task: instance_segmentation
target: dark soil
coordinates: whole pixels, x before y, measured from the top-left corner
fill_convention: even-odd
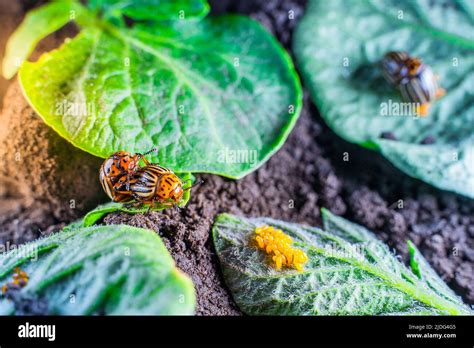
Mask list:
[[[122,214],[110,214],[103,220],[107,224],[123,223],[152,229],[159,233],[181,269],[191,276],[196,287],[198,303],[197,313],[201,315],[219,315],[240,314],[222,280],[210,237],[210,230],[216,214],[226,212],[248,216],[267,216],[312,225],[321,225],[319,209],[325,207],[372,230],[407,260],[406,240],[411,239],[446,282],[468,303],[474,304],[474,201],[433,188],[400,172],[378,154],[343,141],[327,128],[307,96],[304,101],[304,108],[295,128],[283,148],[258,170],[238,182],[211,175],[200,175],[206,183],[193,189],[192,197],[186,208],[134,215]],[[291,31],[304,10],[304,1],[231,1],[217,0],[211,2],[214,13],[237,12],[248,14],[259,20],[274,33],[286,48],[290,49]],[[18,87],[13,85],[10,100],[5,100],[4,114],[37,117],[18,93]],[[45,221],[45,225],[71,221],[62,214],[53,216],[43,215],[36,207],[21,209],[22,219],[37,215]],[[51,166],[64,167],[64,158],[44,156],[42,160],[51,160]],[[92,157],[85,154],[82,164],[85,168],[93,168],[88,161],[98,168]],[[43,130],[36,138],[35,143],[51,135],[38,122],[36,126]],[[94,187],[95,173],[90,169],[84,182]],[[11,231],[13,220],[2,223],[2,231]],[[8,232],[0,236],[3,241],[19,238]],[[40,205],[43,210],[56,197],[47,197]],[[294,10],[295,19],[288,19],[289,10]],[[28,234],[22,240],[32,239],[35,234]],[[53,170],[44,176],[61,174]],[[70,147],[68,152],[78,151]],[[31,148],[25,145],[25,151]]]

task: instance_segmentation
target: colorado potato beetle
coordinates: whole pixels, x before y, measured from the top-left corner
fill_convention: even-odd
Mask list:
[[[421,116],[427,116],[431,102],[445,94],[444,90],[438,86],[437,78],[430,67],[422,62],[419,58],[410,56],[405,52],[388,52],[381,61],[383,75],[389,83],[399,88],[403,98],[407,101],[418,104],[417,113]]]
[[[183,183],[179,177],[169,169],[157,164],[150,164],[140,168],[135,172],[130,180],[129,190],[127,188],[126,179],[122,176],[115,187],[116,191],[121,197],[121,202],[130,202],[135,201],[140,204],[149,204],[152,209],[155,203],[159,203],[165,206],[171,207],[179,203],[183,196],[184,192],[190,190],[194,185],[184,188]]]
[[[140,168],[139,161],[142,160],[147,166],[149,163],[144,156],[157,150],[153,149],[143,154],[138,153],[133,155],[131,153],[124,151],[118,151],[104,161],[100,168],[99,179],[104,190],[109,197],[114,201],[120,201],[125,198],[117,195],[114,186],[122,177],[125,177],[128,189],[131,176]]]

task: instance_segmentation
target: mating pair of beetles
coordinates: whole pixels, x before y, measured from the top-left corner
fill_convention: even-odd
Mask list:
[[[151,210],[156,202],[166,207],[172,207],[180,202],[184,193],[192,188],[192,184],[185,188],[183,183],[180,178],[169,169],[154,163],[150,163],[145,156],[157,150],[153,149],[143,154],[137,153],[133,155],[129,152],[123,151],[116,152],[104,161],[100,169],[99,177],[102,187],[107,194],[114,202],[143,204],[148,205]],[[140,159],[144,162],[145,166],[140,166]]]

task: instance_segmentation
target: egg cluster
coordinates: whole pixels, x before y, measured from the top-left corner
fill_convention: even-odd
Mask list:
[[[264,225],[256,228],[255,231],[255,240],[258,244],[258,248],[265,251],[267,254],[272,255],[272,259],[275,263],[276,269],[280,270],[283,265],[294,268],[299,271],[303,271],[303,265],[307,262],[308,257],[303,250],[296,249],[291,246],[293,242],[292,238],[282,231],[271,226]]]
[[[28,282],[29,278],[27,274],[22,270],[18,267],[16,267],[13,271],[13,279],[12,283],[8,284],[4,284],[1,289],[4,295],[7,291],[9,286],[13,285],[15,287],[25,287]]]

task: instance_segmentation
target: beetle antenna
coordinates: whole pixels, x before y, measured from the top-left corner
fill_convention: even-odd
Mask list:
[[[204,183],[205,181],[202,179],[200,179],[193,184],[187,188],[186,187],[185,191],[189,190],[194,187]],[[191,179],[187,180],[188,181]]]
[[[137,153],[138,159],[140,159],[144,161],[145,165],[149,165],[151,163],[147,160],[146,160],[145,156],[153,152],[155,152],[159,149],[155,148],[153,148],[148,151],[142,154],[141,153]]]
[[[157,152],[158,150],[158,148],[151,148],[150,150],[142,154],[144,156],[145,156],[153,152]]]

